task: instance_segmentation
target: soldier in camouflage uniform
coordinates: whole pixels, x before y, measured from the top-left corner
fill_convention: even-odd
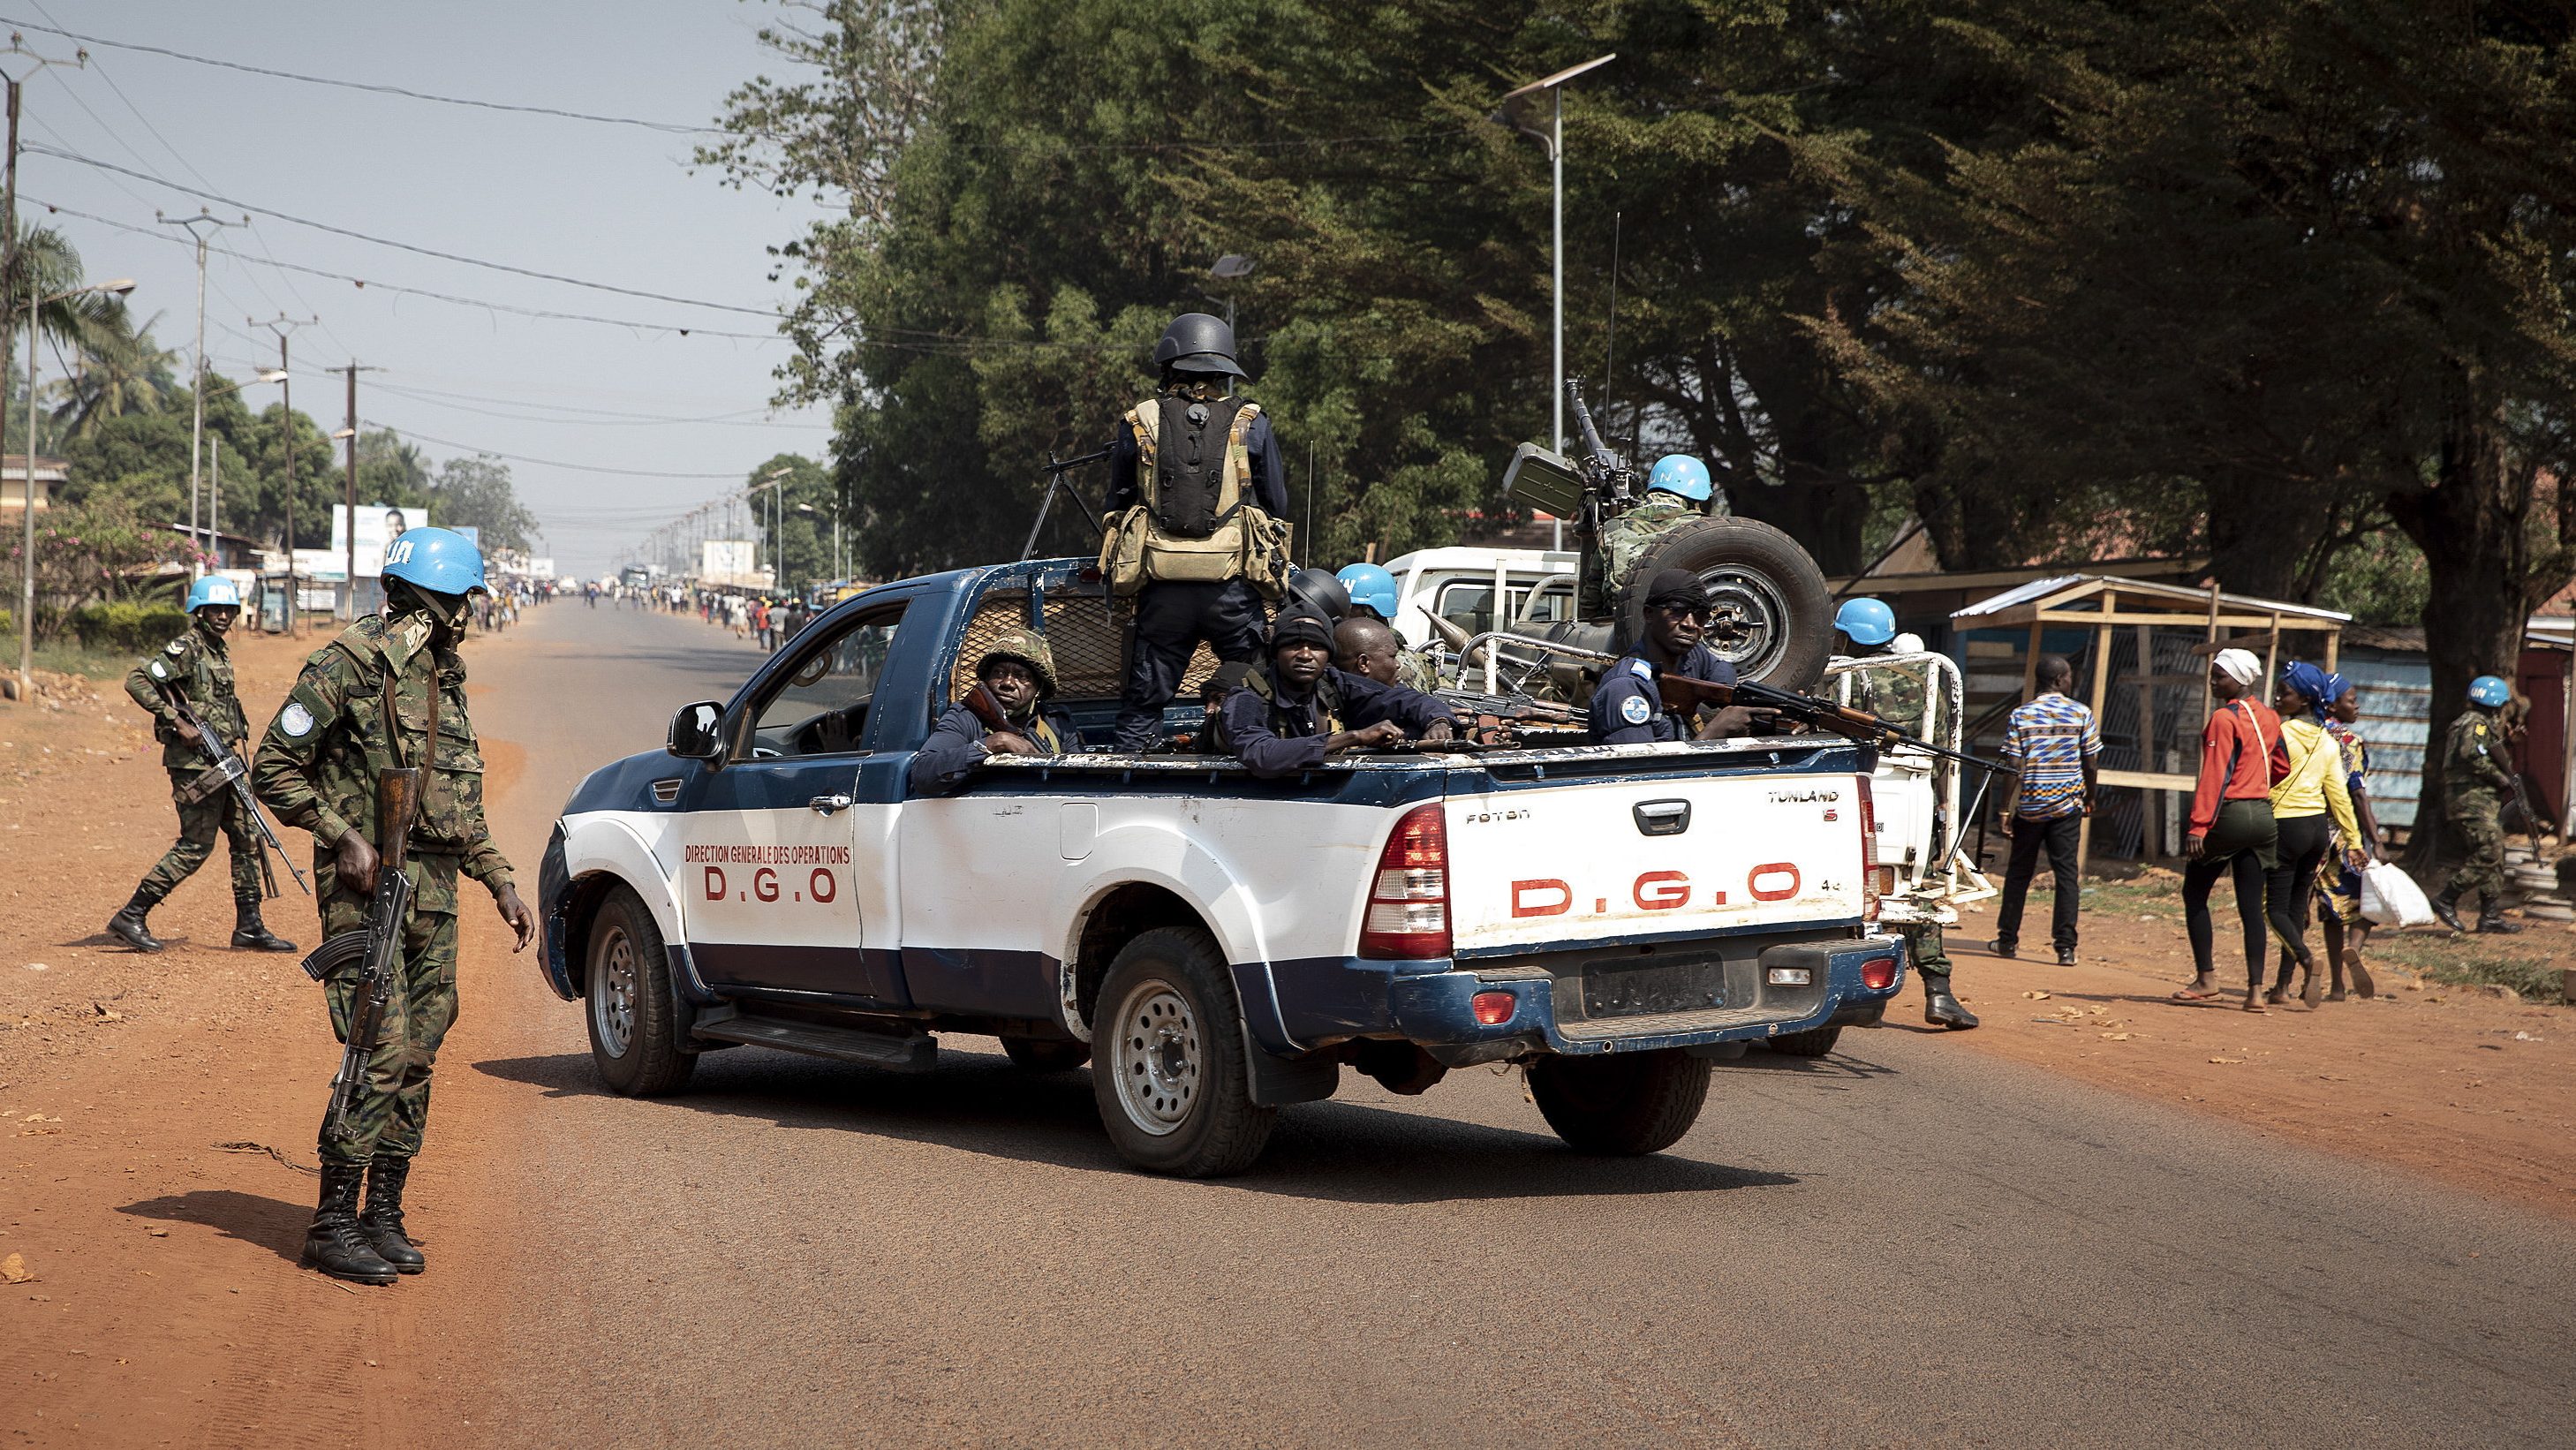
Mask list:
[[[1898,923],[1896,929],[1907,942],[1908,954],[1924,987],[1926,1023],[1952,1030],[1971,1030],[1981,1023],[1957,998],[1950,983],[1954,964],[1947,956],[1943,927],[1936,921]],[[1920,679],[1892,669],[1861,673],[1851,704],[1880,717],[1913,737],[1926,738],[1926,695]],[[1876,598],[1853,598],[1841,605],[1835,623],[1846,644],[1845,659],[1864,659],[1896,653],[1895,619],[1891,608]]]
[[[2445,816],[2469,854],[2431,904],[2436,915],[2453,931],[2465,930],[2455,907],[2463,894],[2474,889],[2480,896],[2479,932],[2510,933],[2521,929],[2503,918],[2501,901],[2504,888],[2502,802],[2514,789],[2514,779],[2505,763],[2501,712],[2511,698],[2509,685],[2499,677],[2483,674],[2470,684],[2470,707],[2451,722],[2445,736],[2442,758]]]
[[[1603,566],[1600,576],[1601,600],[1585,602],[1584,617],[1591,619],[1610,612],[1647,552],[1673,527],[1710,513],[1714,487],[1707,466],[1695,457],[1677,454],[1664,457],[1650,471],[1644,500],[1600,525],[1599,542]],[[1726,512],[1722,500],[1714,506],[1717,513]]]
[[[284,821],[313,832],[324,938],[365,928],[381,848],[376,817],[380,770],[427,766],[406,868],[415,890],[402,944],[402,970],[359,1101],[354,1139],[321,1141],[322,1193],[301,1262],[353,1282],[383,1283],[423,1268],[422,1256],[403,1234],[402,1196],[411,1159],[421,1148],[436,1052],[457,1011],[458,878],[484,883],[524,951],[538,927],[486,827],[482,795],[483,763],[467,712],[464,666],[457,652],[471,594],[484,588],[480,553],[463,536],[438,528],[414,528],[387,547],[385,613],[360,619],[309,659],[286,704],[265,733],[255,772],[258,794]],[[361,972],[355,960],[325,982],[334,1034],[345,1038]],[[356,1212],[362,1177],[367,1191],[364,1213]]]
[[[240,612],[239,592],[231,580],[210,575],[194,583],[188,595],[189,630],[137,664],[126,680],[126,692],[153,717],[180,822],[179,836],[108,925],[108,932],[144,952],[159,952],[165,945],[148,931],[147,914],[210,859],[219,830],[228,840],[237,923],[230,944],[237,949],[292,952],[296,945],[272,934],[262,922],[261,842],[237,792],[219,780],[208,790],[203,779],[211,768],[196,733],[163,690],[176,691],[189,711],[238,755],[246,744],[247,722],[236,694],[226,638]]]

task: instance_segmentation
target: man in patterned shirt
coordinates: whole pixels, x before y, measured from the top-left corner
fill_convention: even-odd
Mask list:
[[[2002,752],[2020,768],[2006,804],[2004,829],[2012,844],[1992,950],[1997,956],[2015,957],[2026,898],[2043,846],[2049,854],[2054,876],[2052,934],[2058,965],[2074,964],[2080,891],[2077,854],[2081,821],[2093,811],[2101,736],[2091,710],[2064,694],[2074,678],[2072,667],[2063,656],[2041,656],[2035,671],[2040,695],[2011,712]]]

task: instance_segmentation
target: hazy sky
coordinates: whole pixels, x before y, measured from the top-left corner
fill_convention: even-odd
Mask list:
[[[91,278],[135,277],[132,303],[163,345],[184,355],[194,342],[195,279],[185,232],[153,221],[207,210],[237,222],[245,205],[432,250],[647,293],[769,312],[788,289],[767,279],[766,247],[801,233],[812,206],[732,191],[690,166],[691,135],[325,88],[91,42],[88,70],[47,68],[25,88],[21,141],[148,174],[169,186],[30,151],[20,159],[21,208],[74,240]],[[292,336],[295,403],[331,430],[341,425],[343,363],[360,362],[361,419],[411,436],[435,459],[483,450],[505,455],[561,569],[595,572],[656,525],[739,486],[753,465],[782,450],[820,457],[829,432],[824,409],[770,413],[771,371],[787,351],[767,317],[603,291],[429,257],[252,212],[250,226],[216,233],[207,277],[208,365],[238,379],[275,364],[274,336],[247,319],[320,317]],[[37,26],[264,68],[478,100],[706,126],[730,88],[774,64],[753,34],[777,9],[765,0],[448,0],[405,6],[270,0],[240,6],[149,0],[0,0],[0,17],[42,55],[68,59],[79,44]],[[386,284],[647,326],[536,319],[383,290]],[[366,279],[368,288],[265,265],[271,260]],[[244,390],[256,408],[275,395],[255,382]]]

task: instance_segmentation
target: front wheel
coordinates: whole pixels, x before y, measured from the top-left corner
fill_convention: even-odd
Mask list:
[[[1107,1133],[1123,1159],[1143,1170],[1186,1177],[1216,1177],[1240,1171],[1257,1159],[1275,1125],[1277,1111],[1251,1102],[1240,1010],[1232,981],[1219,951],[1203,932],[1188,928],[1163,928],[1141,934],[1119,951],[1101,988],[1093,1041],[1095,1098]]]
[[[673,1092],[688,1081],[697,1059],[678,1042],[673,992],[663,941],[649,911],[630,889],[621,885],[612,890],[592,920],[587,943],[585,1012],[595,1068],[608,1087],[627,1096],[645,1097]]]
[[[1529,1087],[1545,1119],[1564,1141],[1580,1152],[1613,1156],[1639,1156],[1661,1151],[1681,1139],[1694,1124],[1704,1104],[1712,1072],[1710,1061],[1677,1049],[1578,1058],[1557,1056],[1543,1058],[1528,1068]]]

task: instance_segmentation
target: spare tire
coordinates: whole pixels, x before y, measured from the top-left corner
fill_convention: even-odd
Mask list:
[[[1690,521],[1673,528],[1642,553],[1618,601],[1617,635],[1623,648],[1642,637],[1645,595],[1654,577],[1665,569],[1681,569],[1700,577],[1708,588],[1714,611],[1707,643],[1745,679],[1803,693],[1820,681],[1833,642],[1833,606],[1823,574],[1806,551],[1780,529],[1749,519],[1719,515]]]

